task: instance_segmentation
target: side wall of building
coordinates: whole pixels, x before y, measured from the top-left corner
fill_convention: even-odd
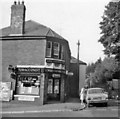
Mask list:
[[[65,60],[66,70],[70,72],[70,64],[71,56],[70,58],[71,55],[68,48],[70,46],[66,46],[70,44],[66,44],[65,47],[64,52],[65,50],[64,54],[65,52]],[[63,83],[65,84],[63,84],[65,88],[64,92],[65,98],[68,98],[69,97],[70,87],[69,76],[65,76],[64,78],[64,82]]]
[[[69,76],[69,89],[70,89],[69,93],[71,97],[78,97],[79,95],[79,93],[82,87],[83,88],[84,87],[86,75],[86,65],[82,64],[79,65],[79,80],[78,77],[78,68],[76,67],[78,67],[77,63],[71,63],[70,66],[70,72],[73,72],[73,76]]]
[[[69,93],[71,97],[77,97],[78,96],[79,84],[78,74],[78,70],[77,66],[78,68],[77,63],[71,63],[70,66],[70,72],[73,72],[73,76],[69,76],[69,89],[70,89]]]
[[[11,65],[15,66],[18,65],[44,65],[46,46],[46,42],[45,38],[44,40],[26,40],[23,39],[19,40],[8,40],[2,41],[2,81],[9,81],[13,79],[10,79],[10,76],[8,70],[8,66]]]
[[[80,64],[79,67],[79,77],[80,75],[79,80],[79,90],[80,92],[81,88],[83,88],[85,84],[86,74],[86,65],[82,64]]]

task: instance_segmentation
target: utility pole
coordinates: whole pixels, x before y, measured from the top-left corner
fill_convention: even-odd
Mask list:
[[[78,48],[77,57],[77,65],[78,77],[79,85],[80,86],[80,81],[79,72],[79,52],[80,44],[79,39],[77,43]],[[79,89],[80,89],[80,87],[79,86]],[[78,91],[79,94],[79,90]]]
[[[78,48],[77,58],[77,62],[79,65],[79,51],[80,43],[78,39],[78,44],[77,42]]]

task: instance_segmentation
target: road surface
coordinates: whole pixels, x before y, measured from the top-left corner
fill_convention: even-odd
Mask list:
[[[4,114],[1,116],[6,117],[117,117],[119,116],[120,118],[120,108],[117,107],[119,106],[114,106],[102,107],[104,106],[100,107],[101,106],[97,107],[93,106],[94,107],[86,108],[83,110],[76,110],[72,111],[74,110],[69,111],[71,110],[66,111],[62,110],[64,111],[60,110],[46,111],[45,112],[39,111],[29,112],[29,111],[25,113],[21,111],[18,113],[19,112],[14,112],[11,114]]]

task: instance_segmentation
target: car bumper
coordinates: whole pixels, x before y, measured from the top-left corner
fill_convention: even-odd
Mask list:
[[[90,100],[86,102],[90,103],[107,103],[109,101],[107,100]]]

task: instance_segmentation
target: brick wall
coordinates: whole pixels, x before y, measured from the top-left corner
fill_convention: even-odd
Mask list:
[[[70,71],[73,72],[73,76],[69,76],[69,95],[72,97],[78,97],[79,85],[78,73],[78,69],[77,66],[78,68],[77,63],[71,63],[70,67]]]
[[[9,40],[5,41],[2,41],[2,80],[5,81],[9,81],[10,79],[9,73],[7,68],[8,68],[9,65],[14,65],[12,66],[19,65],[44,65],[45,56],[46,40]]]
[[[61,87],[60,96],[60,101],[63,102],[65,101],[65,96],[64,98],[65,94],[65,81],[64,76],[63,74],[61,78],[61,82],[60,89]]]

